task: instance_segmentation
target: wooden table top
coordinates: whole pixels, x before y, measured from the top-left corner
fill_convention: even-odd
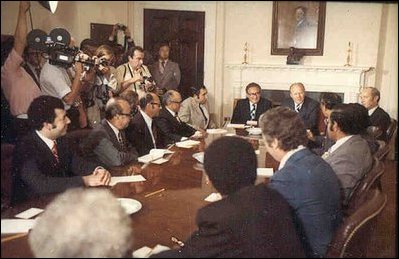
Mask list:
[[[191,156],[195,153],[202,152],[212,137],[208,137],[208,141],[201,141],[201,144],[189,149],[174,147],[170,150],[175,152],[168,162],[161,165],[151,164],[143,170],[142,175],[146,178],[146,182],[128,183],[119,183],[112,187],[100,187],[109,189],[116,197],[131,198],[140,201],[142,205],[141,210],[131,215],[134,236],[133,245],[134,250],[144,246],[153,247],[158,244],[171,247],[175,245],[171,240],[172,235],[183,241],[197,228],[195,223],[197,210],[209,203],[203,200],[210,194],[215,191],[211,185],[207,184],[206,177],[202,169],[204,167]],[[1,243],[1,257],[33,257],[28,242],[28,236]],[[18,213],[33,207],[45,209],[46,205],[56,196],[54,194],[25,202],[4,211],[1,215],[2,219],[13,218]],[[113,176],[127,174],[127,166],[110,170]],[[278,164],[270,158],[262,157],[268,166],[276,168]],[[146,198],[145,195],[161,189],[166,190]],[[266,179],[258,179],[259,182]]]

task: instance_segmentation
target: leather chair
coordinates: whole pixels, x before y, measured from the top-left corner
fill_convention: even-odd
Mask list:
[[[383,162],[378,159],[374,157],[372,167],[369,172],[365,175],[363,177],[354,188],[351,194],[350,193],[348,204],[346,208],[344,208],[344,214],[349,215],[356,211],[360,205],[364,202],[364,199],[366,199],[366,195],[369,190],[377,188],[377,189],[382,190],[381,182],[381,178],[384,172],[385,167]]]
[[[11,202],[12,192],[12,163],[15,146],[16,145],[3,143],[1,145],[1,208],[2,210],[9,207]]]
[[[335,233],[327,251],[326,257],[331,258],[358,258],[366,256],[367,247],[370,245],[368,241],[370,237],[372,228],[377,216],[378,216],[385,206],[388,198],[377,188],[369,190],[363,203],[359,206],[357,210],[343,220],[343,222]]]
[[[380,143],[380,147],[376,153],[373,155],[376,157],[380,160],[383,161],[387,156],[391,150],[394,146],[393,140],[394,142],[396,137],[397,131],[397,122],[396,120],[391,118],[391,122],[386,132],[387,138],[387,139],[386,143]]]
[[[391,141],[396,134],[397,132],[397,121],[395,119],[391,118],[391,122],[389,127],[388,128],[386,132],[387,134],[387,141],[388,143],[391,142]]]

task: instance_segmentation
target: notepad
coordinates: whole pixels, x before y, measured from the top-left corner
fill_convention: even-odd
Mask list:
[[[204,199],[206,201],[210,202],[214,202],[218,201],[222,199],[222,197],[220,193],[213,193],[211,194]]]
[[[166,246],[161,245],[157,244],[152,250],[150,247],[145,246],[141,248],[136,250],[132,253],[134,259],[135,258],[147,258],[152,255],[155,254],[159,253],[163,251],[170,250],[170,248]]]
[[[36,219],[2,219],[1,222],[1,234],[6,234],[23,233],[27,233],[34,225],[36,221]]]
[[[234,124],[230,123],[225,127],[230,128],[234,128],[243,129],[247,127],[250,127],[245,125],[246,124]]]
[[[139,182],[146,181],[146,179],[141,175],[135,175],[131,176],[123,176],[111,177],[110,185],[113,186],[117,184],[118,183],[135,182]]]
[[[258,176],[269,177],[273,176],[274,172],[273,168],[257,168],[257,174]]]
[[[149,154],[142,156],[138,158],[138,161],[142,163],[149,163],[157,161],[155,160],[159,160],[166,154],[173,154],[174,152],[167,149],[151,149],[149,153]],[[166,161],[168,161],[167,159]]]
[[[43,209],[35,208],[31,208],[29,209],[24,211],[14,216],[17,218],[25,219],[29,219],[39,214],[44,211]]]
[[[190,148],[196,145],[200,144],[200,141],[192,140],[188,140],[184,141],[178,142],[176,144],[177,147],[186,148]]]

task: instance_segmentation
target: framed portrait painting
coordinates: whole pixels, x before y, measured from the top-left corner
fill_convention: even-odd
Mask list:
[[[272,34],[271,55],[285,55],[289,54],[289,50],[292,46],[302,54],[308,56],[319,56],[323,55],[324,37],[325,23],[326,3],[324,2],[310,1],[273,1]]]

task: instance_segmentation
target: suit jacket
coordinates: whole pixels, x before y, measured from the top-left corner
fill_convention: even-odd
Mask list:
[[[182,102],[179,112],[179,118],[184,122],[188,124],[192,127],[198,130],[201,129],[206,130],[204,129],[211,128],[216,128],[216,126],[214,122],[210,119],[210,114],[206,121],[204,117],[204,116],[200,109],[199,104],[193,97],[189,97]],[[206,103],[205,106],[209,114],[209,110],[208,103]]]
[[[13,182],[14,201],[22,201],[34,195],[41,195],[62,192],[69,188],[85,186],[81,176],[90,174],[95,170],[96,164],[87,162],[73,154],[65,138],[61,138],[57,139],[57,147],[59,159],[58,164],[52,152],[43,140],[38,136],[36,132],[30,132],[17,144],[13,163],[14,167]]]
[[[306,96],[305,97],[305,98],[301,108],[299,112],[299,115],[302,119],[305,125],[306,129],[310,129],[314,135],[319,135],[318,122],[318,120],[320,112],[320,106],[318,102]],[[282,102],[282,106],[287,107],[294,111],[295,111],[295,106],[294,102],[292,98],[287,98]]]
[[[81,145],[82,153],[86,154],[87,158],[100,163],[104,166],[109,168],[111,167],[122,166],[127,164],[133,162],[137,161],[138,154],[136,150],[130,144],[126,138],[125,131],[123,130],[120,131],[122,138],[123,145],[121,145],[118,140],[117,137],[112,129],[109,125],[106,119],[103,119],[100,124],[97,125],[96,128],[91,131],[88,137]]]
[[[133,118],[130,122],[129,126],[126,130],[126,136],[129,141],[136,149],[139,155],[140,156],[148,154],[151,149],[155,148],[152,139],[151,134],[140,111]],[[154,120],[153,119],[152,125],[156,146],[158,148],[163,148],[164,146],[160,139],[158,129]]]
[[[355,186],[361,179],[371,168],[373,160],[369,146],[368,142],[359,135],[354,135],[343,144],[331,153],[328,154],[325,159],[330,165],[335,172],[339,179],[341,184],[341,189],[343,196],[343,205],[347,205],[349,195],[352,191]]]
[[[184,122],[179,122],[166,108],[162,108],[160,112],[159,116],[155,118],[154,122],[155,122],[160,134],[161,142],[166,145],[177,142],[181,141],[181,137],[189,137],[197,131],[195,129]]]
[[[387,141],[387,136],[386,132],[389,126],[390,126],[391,120],[389,114],[385,112],[382,108],[378,107],[371,115],[370,118],[370,122],[371,126],[377,126],[382,132],[382,134],[376,139],[378,140]]]
[[[180,69],[178,64],[172,61],[168,60],[165,65],[164,72],[165,73],[161,73],[160,69],[160,65],[159,61],[155,62],[151,67],[150,65],[150,71],[156,83],[158,88],[164,88],[168,90],[177,90],[179,86],[181,78],[181,74]]]
[[[251,120],[250,111],[250,103],[248,98],[244,99],[242,99],[238,100],[236,107],[234,109],[232,117],[231,123],[244,124],[249,120]],[[258,121],[260,115],[267,111],[268,109],[272,108],[272,103],[267,99],[261,97],[257,105],[255,116],[255,120]]]
[[[263,184],[258,184],[260,185],[243,187],[238,191],[219,201],[210,204],[202,208],[198,211],[196,220],[198,228],[184,244],[186,245],[179,250],[169,250],[155,255],[154,257],[168,257],[173,258],[177,257],[188,258],[200,257],[209,258],[223,258],[282,257],[303,257],[304,255],[292,218],[292,212],[290,206],[279,193],[269,188]]]
[[[270,187],[276,190],[289,202],[295,213],[294,219],[296,224],[297,230],[300,235],[307,257],[317,257],[324,256],[335,231],[341,220],[341,210],[340,189],[339,180],[331,167],[320,157],[314,154],[309,149],[303,149],[293,154],[286,162],[285,166],[274,173],[269,184]]]

